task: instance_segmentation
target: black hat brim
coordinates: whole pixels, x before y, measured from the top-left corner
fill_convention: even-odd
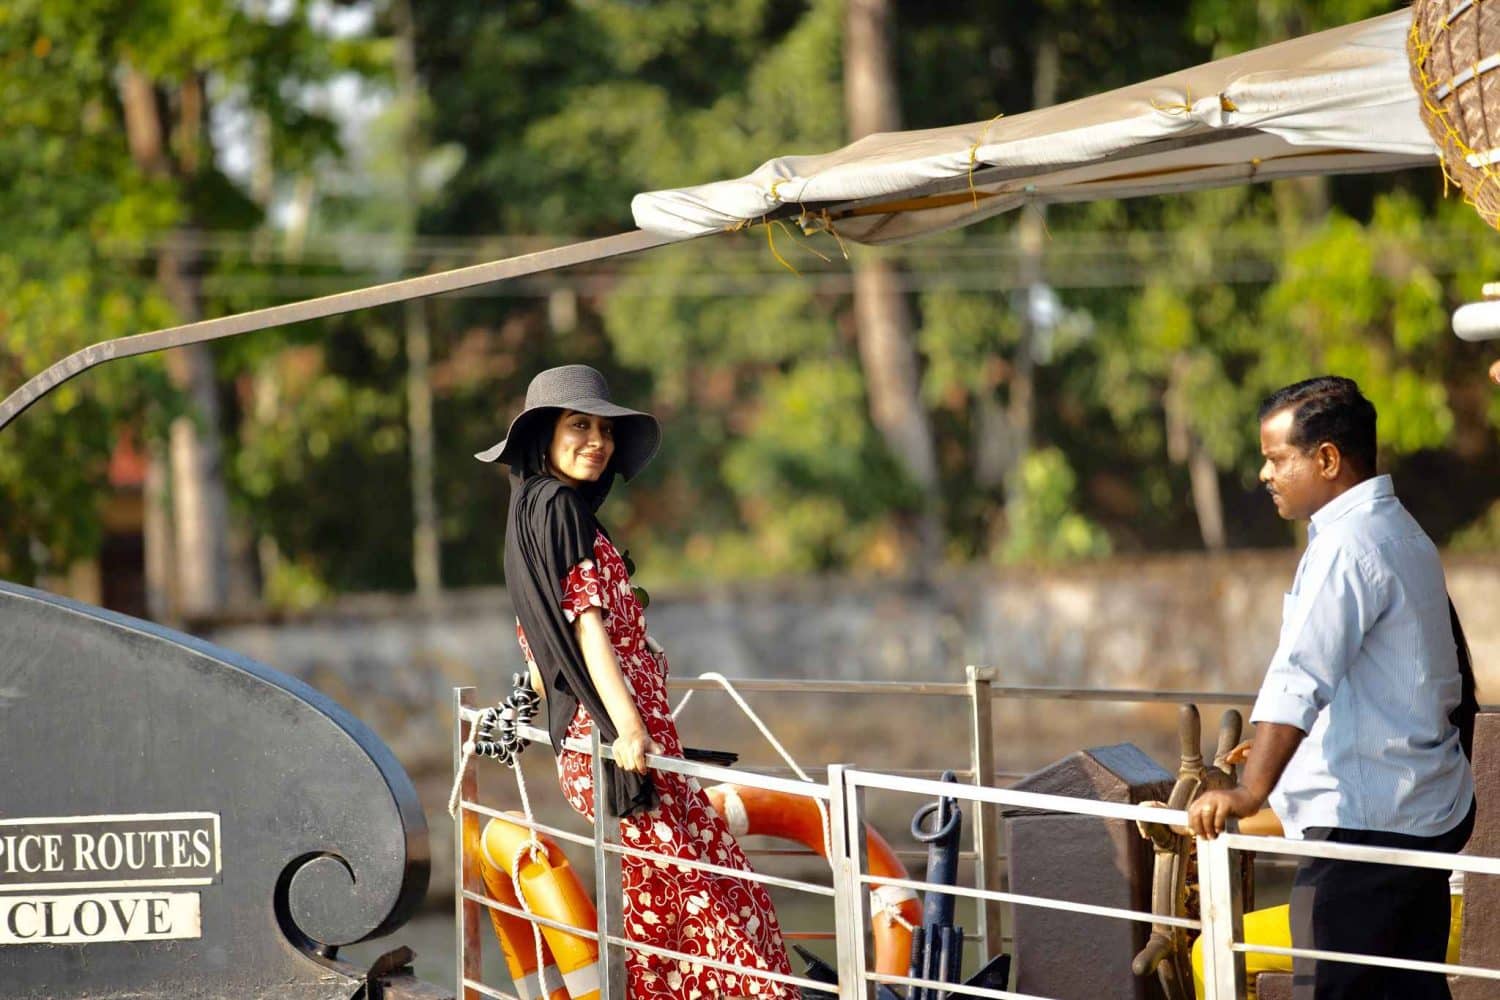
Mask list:
[[[660,447],[661,434],[659,422],[650,414],[633,410],[603,399],[587,398],[568,401],[566,405],[539,406],[524,411],[511,422],[505,438],[489,448],[474,455],[481,462],[515,465],[520,459],[520,444],[540,430],[541,418],[547,414],[555,419],[557,413],[568,410],[609,418],[615,421],[615,449],[612,462],[616,472],[628,480],[632,479],[653,459]]]

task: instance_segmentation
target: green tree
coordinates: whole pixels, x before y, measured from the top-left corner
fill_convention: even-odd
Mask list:
[[[333,147],[332,123],[303,104],[305,88],[348,65],[342,50],[312,30],[308,4],[298,2],[273,15],[232,1],[190,4],[109,0],[20,0],[0,10],[0,85],[7,93],[0,115],[0,161],[10,182],[3,225],[9,250],[0,288],[8,301],[28,303],[2,323],[8,371],[30,373],[87,342],[200,318],[223,307],[204,287],[213,267],[203,256],[203,233],[252,229],[264,210],[221,171],[214,128],[215,108],[231,109],[263,130],[270,168],[303,165]],[[17,456],[10,464],[13,483],[50,483],[45,495],[68,498],[65,512],[7,520],[8,549],[46,552],[53,567],[90,553],[99,535],[70,529],[68,519],[93,517],[102,498],[101,467],[118,435],[134,431],[164,470],[170,447],[176,568],[157,565],[155,581],[175,583],[184,610],[202,612],[223,603],[227,589],[228,505],[220,434],[231,417],[222,408],[220,373],[208,348],[193,348],[95,373],[17,428],[29,440],[69,441],[70,463]],[[37,560],[14,558],[8,572],[30,576]],[[17,498],[32,486],[12,487]]]

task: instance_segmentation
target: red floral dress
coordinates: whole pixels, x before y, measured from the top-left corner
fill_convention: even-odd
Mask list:
[[[625,855],[621,860],[626,936],[654,947],[782,974],[791,974],[779,924],[763,884]],[[570,622],[591,606],[600,609],[626,684],[650,735],[668,756],[681,756],[681,746],[666,693],[667,660],[649,650],[644,613],[632,590],[624,562],[608,538],[600,532],[594,543],[595,558],[576,565],[564,583],[563,607]],[[660,771],[651,772],[660,800],[654,810],[621,820],[622,843],[639,849],[731,868],[752,870],[747,858],[694,779]],[[799,991],[790,985],[692,963],[633,951],[626,960],[631,1000],[709,1000],[724,996],[798,999]],[[571,808],[593,822],[593,792],[591,756],[564,750],[558,761],[561,788]],[[594,725],[585,708],[579,707],[568,731],[568,738],[591,739]],[[533,657],[518,623],[517,635],[529,664]]]

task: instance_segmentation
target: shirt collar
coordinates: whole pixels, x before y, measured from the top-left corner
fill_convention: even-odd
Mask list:
[[[1309,532],[1313,534],[1327,527],[1364,503],[1394,495],[1392,481],[1390,475],[1378,475],[1370,478],[1345,491],[1312,514]]]

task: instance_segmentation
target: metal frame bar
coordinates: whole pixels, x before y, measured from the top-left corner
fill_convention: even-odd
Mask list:
[[[860,883],[874,886],[889,885],[925,892],[933,892],[973,899],[1019,904],[1148,923],[1159,923],[1191,930],[1200,930],[1202,923],[1186,918],[1161,916],[1146,912],[1061,900],[1055,898],[973,888],[958,885],[950,886],[912,879],[903,879],[885,876],[861,876]]]
[[[598,942],[599,936],[596,930],[571,925],[516,907],[498,901],[487,896],[465,890],[464,895],[479,906],[535,923],[540,926],[556,930],[566,934]]]
[[[1220,836],[1231,849],[1271,853],[1301,857],[1403,865],[1409,867],[1445,870],[1454,870],[1483,875],[1500,875],[1500,858],[1465,854],[1445,854],[1437,852],[1348,844],[1326,841],[1308,841],[1227,833]]]
[[[831,887],[807,883],[796,880],[712,864],[621,845],[606,845],[605,850],[617,854],[710,873],[732,878],[833,898],[837,891]]]
[[[470,978],[483,979],[479,907],[468,897],[471,891],[483,888],[482,881],[466,861],[466,834],[471,822],[477,830],[477,817],[472,817],[461,806],[454,825],[455,879],[460,890],[455,893],[456,981],[461,984],[462,1000],[469,1000]],[[462,768],[464,759],[463,748],[467,738],[466,726],[472,726],[472,721],[466,721],[465,710],[473,706],[475,695],[473,687],[461,687],[453,691],[454,719],[453,755],[455,772]],[[477,797],[478,787],[477,776],[471,767],[460,778],[460,802]]]
[[[1231,947],[1242,958],[1244,954],[1265,954],[1318,959],[1404,970],[1436,972],[1452,976],[1467,976],[1500,981],[1500,969],[1484,967],[1430,962],[1406,959],[1322,950],[1254,944],[1236,943]]]
[[[1257,698],[1255,692],[1233,692],[1174,689],[1089,688],[1034,685],[1000,685],[991,683],[990,694],[994,699],[1043,699],[1140,703],[1192,701],[1215,705],[1251,703]],[[971,691],[967,682],[845,681],[829,680],[788,681],[783,679],[732,678],[733,686],[742,693],[783,693],[792,692],[816,694],[901,695],[968,697]],[[723,691],[716,682],[692,678],[673,678],[668,681],[669,691]],[[974,669],[999,674],[999,667],[975,664]]]
[[[939,991],[945,995],[952,994],[1002,1000],[1054,1000],[1054,999],[1031,994],[969,986],[963,984],[947,983],[915,977],[880,974],[871,972],[866,976],[871,983],[898,986],[917,986]]]
[[[1187,827],[1187,812],[1159,807],[1102,802],[1072,798],[1065,796],[941,782],[926,779],[896,778],[879,772],[849,769],[846,780],[861,787],[916,794],[935,798],[941,795],[1011,807],[1094,816],[1103,818],[1162,823]],[[1500,858],[1495,863],[1500,869]]]
[[[490,1000],[523,1000],[519,995],[505,993],[488,986],[480,980],[472,979],[466,976],[461,979],[462,987],[466,994],[472,993]]]
[[[189,345],[474,287],[480,285],[634,253],[685,240],[681,237],[634,231],[528,254],[291,303],[99,342],[71,354],[26,381],[0,403],[0,429],[58,386],[96,366],[109,361]]]
[[[687,761],[681,758],[653,755],[646,755],[646,760],[651,769],[678,774],[687,777],[740,785],[771,791],[780,791],[809,798],[828,801],[829,793],[827,788],[820,784],[780,778],[752,772]],[[532,726],[517,726],[517,733],[528,741],[551,747],[550,737],[547,732]],[[593,754],[595,749],[583,740],[566,740],[563,749]],[[463,717],[467,721],[476,721],[480,712],[473,708],[465,708]],[[612,760],[612,749],[604,746],[600,751],[606,759]]]
[[[604,747],[596,728],[592,735],[592,772],[594,803],[594,865],[596,892],[596,924],[600,950],[600,1000],[629,1000],[624,952],[609,946],[624,930],[622,881],[619,855],[608,850],[611,845],[618,845],[620,836],[619,820],[609,814],[606,787]]]
[[[1500,968],[1418,961],[1393,957],[1248,943],[1244,942],[1238,874],[1229,859],[1233,853],[1243,851],[1385,864],[1492,875],[1500,874],[1500,858],[1343,844],[1321,841],[1299,841],[1226,832],[1212,841],[1197,840],[1200,862],[1200,898],[1204,919],[1204,963],[1206,995],[1210,1000],[1238,1000],[1245,995],[1244,955],[1249,954],[1278,955],[1479,978],[1500,981]]]
[[[1235,942],[1243,938],[1242,882],[1232,849],[1224,837],[1213,840],[1197,839],[1196,846],[1199,868],[1203,950],[1203,974],[1207,994],[1215,1000],[1242,1000],[1247,990],[1244,954],[1234,950]]]
[[[827,984],[812,979],[751,968],[713,958],[661,948],[621,936],[609,936],[608,943],[624,950],[635,950],[645,954],[682,961],[687,961],[719,970],[762,980],[787,984],[809,989],[823,989]]]
[[[830,795],[830,835],[835,888],[839,890],[835,896],[838,985],[839,1000],[864,1000],[872,990],[865,985],[866,961],[866,935],[869,901],[860,880],[865,862],[866,841],[860,816],[863,804],[863,793],[848,783],[848,769],[842,765],[830,765],[828,783]]]
[[[592,847],[594,842],[593,837],[578,834],[535,821],[529,821],[524,817],[500,811],[475,802],[461,800],[460,805],[461,809],[492,819],[497,819],[510,824],[539,833],[543,833],[562,841],[585,847]]]
[[[1245,994],[1244,955],[1250,953],[1284,955],[1500,980],[1500,970],[1244,943],[1239,871],[1247,851],[1272,864],[1285,864],[1297,857],[1324,857],[1500,876],[1500,859],[1225,833],[1212,841],[1197,841],[1201,875],[1202,922],[988,889],[980,863],[1000,856],[987,850],[975,852],[977,887],[953,886],[867,874],[863,830],[864,798],[867,788],[926,796],[947,795],[972,803],[976,817],[1001,805],[1107,818],[1186,824],[1186,813],[1158,808],[1101,802],[997,788],[979,782],[964,785],[829,764],[826,784],[806,783],[654,756],[651,765],[692,777],[725,778],[739,784],[783,790],[829,802],[833,887],[756,874],[753,880],[834,898],[835,932],[800,932],[787,937],[836,941],[840,1000],[868,1000],[877,984],[931,987],[951,995],[1023,1000],[1041,1000],[1023,993],[975,988],[873,972],[869,966],[869,886],[890,885],[975,899],[987,906],[1025,905],[1203,930],[1206,995],[1212,1000],[1240,1000]],[[460,818],[467,823],[487,814],[594,848],[599,926],[595,932],[534,916],[485,897],[481,886],[461,888],[456,905],[459,928],[458,974],[464,996],[515,999],[480,982],[478,916],[483,907],[536,920],[544,926],[601,941],[601,998],[626,1000],[625,949],[694,961],[727,971],[812,988],[814,981],[756,970],[634,942],[623,935],[623,900],[618,890],[620,857],[628,855],[721,872],[719,867],[621,845],[618,821],[606,815],[602,764],[613,755],[595,736],[589,748],[594,768],[596,801],[593,839],[513,817],[472,801],[478,783],[473,773],[463,775]],[[985,773],[983,730],[985,675],[974,669],[969,684],[926,694],[968,694],[974,774]],[[470,688],[455,689],[454,767],[461,763],[465,726],[477,717]],[[986,948],[1003,948],[1007,938],[992,942],[993,926],[985,922],[981,934],[966,936]],[[462,822],[454,830],[461,879],[467,879]],[[547,734],[527,726],[523,736],[544,742]],[[1059,689],[1027,689],[1048,697]]]

